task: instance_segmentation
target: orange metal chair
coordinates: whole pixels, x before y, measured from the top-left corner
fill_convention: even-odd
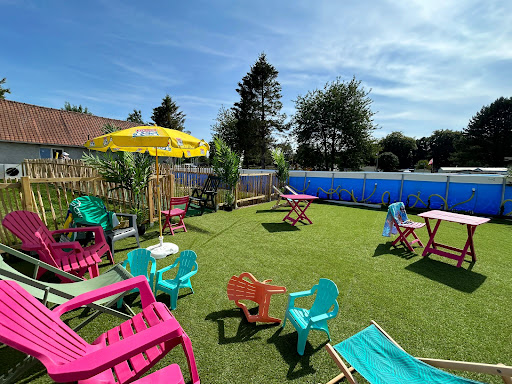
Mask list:
[[[189,205],[189,195],[184,197],[172,197],[170,200],[170,206],[169,210],[160,212],[165,215],[166,219],[165,223],[162,229],[162,232],[167,227],[169,227],[171,234],[174,235],[174,231],[178,229],[183,228],[186,233],[187,231],[184,221],[185,216]],[[179,222],[174,224],[172,222],[172,217],[179,217]],[[184,205],[184,208],[179,208],[175,206],[181,206]]]
[[[233,275],[228,283],[227,289],[227,293],[229,300],[233,300],[237,306],[242,309],[248,322],[257,322],[280,323],[281,319],[269,316],[269,307],[272,294],[282,293],[286,293],[286,288],[282,286],[270,285],[266,284],[273,280],[258,281],[251,273],[245,272],[239,276]],[[239,300],[249,300],[259,304],[259,310],[257,315],[251,315],[246,305]]]

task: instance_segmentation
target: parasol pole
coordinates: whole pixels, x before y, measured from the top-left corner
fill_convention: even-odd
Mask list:
[[[160,245],[162,245],[163,241],[162,229],[161,218],[161,198],[160,193],[159,176],[159,172],[158,151],[158,147],[155,147],[156,153],[156,166],[157,186],[157,194],[158,194],[157,198],[159,217],[159,231],[160,235],[159,239],[160,241]]]

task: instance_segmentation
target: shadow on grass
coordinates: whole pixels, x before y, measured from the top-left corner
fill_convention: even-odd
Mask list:
[[[292,380],[315,373],[316,371],[312,366],[310,360],[311,356],[323,348],[327,343],[327,341],[315,348],[308,342],[306,344],[304,355],[300,356],[297,352],[297,343],[298,339],[297,332],[293,332],[280,336],[283,329],[280,325],[278,330],[266,341],[270,344],[274,344],[283,359],[289,367],[287,374],[287,379]]]
[[[241,309],[237,308],[225,310],[213,312],[206,316],[205,320],[213,321],[217,322],[219,334],[219,344],[227,344],[244,342],[261,339],[261,337],[255,337],[258,332],[270,328],[274,327],[278,324],[263,324],[257,325],[257,323],[249,323],[245,317]],[[226,331],[225,320],[229,318],[239,318],[240,322],[239,326],[234,336],[226,336]],[[258,310],[258,306],[249,310],[250,314],[256,314]]]
[[[391,254],[402,258],[408,260],[413,258],[419,255],[408,250],[406,246],[401,244],[398,246],[392,246],[390,241],[386,243],[378,245],[374,252],[373,257],[381,256],[382,255]],[[423,252],[420,248],[417,252]]]
[[[16,383],[29,383],[36,379],[45,375],[46,371],[45,367],[36,358],[25,363],[23,362],[27,355],[17,350],[2,344],[0,348],[0,360],[2,363],[0,366],[0,375],[4,375],[10,370],[15,368],[17,364],[23,364],[21,370],[17,376]]]
[[[467,293],[472,293],[481,286],[487,277],[481,274],[474,272],[469,269],[459,268],[441,261],[434,260],[429,258],[421,258],[421,259],[407,266],[405,269],[409,271],[414,272],[434,281],[438,282],[460,291]],[[470,268],[472,267],[472,263],[470,263]]]
[[[282,214],[290,211],[290,207],[279,207],[279,209],[260,209],[256,210],[256,213],[280,213],[282,216]]]
[[[286,222],[282,222],[278,223],[262,223],[262,225],[269,233],[280,232],[297,231],[300,229],[294,226],[293,226]]]

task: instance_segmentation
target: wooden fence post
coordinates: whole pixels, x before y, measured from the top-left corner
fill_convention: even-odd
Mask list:
[[[24,176],[22,177],[21,178],[21,184],[22,204],[23,210],[30,211],[34,212],[34,207],[33,203],[32,192],[30,184],[30,177],[28,176]]]

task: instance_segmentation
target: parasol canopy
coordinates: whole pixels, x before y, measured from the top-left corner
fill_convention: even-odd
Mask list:
[[[198,139],[186,133],[176,130],[155,126],[139,126],[110,133],[88,140],[85,144],[86,148],[103,152],[110,150],[113,152],[121,151],[142,153],[147,152],[152,156],[185,157],[187,158],[205,156],[210,146],[203,140]]]

